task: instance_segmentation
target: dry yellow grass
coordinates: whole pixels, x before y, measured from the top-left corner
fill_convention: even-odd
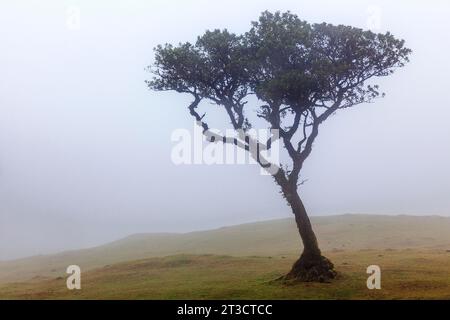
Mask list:
[[[360,250],[327,252],[327,254],[334,262],[340,274],[338,279],[330,283],[303,283],[287,285],[273,280],[286,272],[294,261],[295,256],[279,257],[239,257],[208,255],[181,255],[140,260],[117,264],[82,273],[82,290],[68,291],[65,284],[66,274],[60,274],[48,279],[37,278],[31,281],[0,286],[0,299],[7,299],[450,299],[450,253],[443,251],[417,250]],[[366,267],[373,264],[380,265],[382,272],[382,290],[368,290],[366,286]]]
[[[227,255],[240,257],[249,256],[293,256],[300,252],[301,243],[293,219],[282,219],[221,228],[220,229],[182,234],[145,234],[135,235],[100,247],[73,251],[52,255],[34,257],[8,262],[0,262],[0,284],[13,281],[22,281],[37,277],[53,277],[64,272],[68,265],[76,264],[82,267],[84,271],[95,269],[110,264],[154,257],[183,254],[204,254]],[[423,217],[399,216],[342,215],[340,216],[316,217],[312,219],[321,247],[324,251],[342,250],[351,251],[366,249],[416,249],[450,250],[450,218],[434,216]]]
[[[323,251],[334,262],[341,277],[329,284],[302,284],[287,286],[272,280],[286,273],[300,253],[300,241],[293,219],[287,219],[255,223],[184,234],[147,234],[135,235],[100,247],[0,263],[0,298],[41,299],[173,299],[331,299],[450,299],[450,218],[436,217],[344,215],[312,218]],[[67,265],[78,264],[82,271],[82,291],[67,291],[65,284]],[[366,267],[375,264],[382,268],[382,290],[369,291],[366,286]]]

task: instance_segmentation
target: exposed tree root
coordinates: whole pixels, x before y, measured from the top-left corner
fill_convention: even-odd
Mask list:
[[[302,255],[294,264],[290,272],[285,276],[283,278],[284,281],[293,282],[329,282],[337,277],[337,273],[334,269],[334,265],[330,260],[323,256],[314,256]]]

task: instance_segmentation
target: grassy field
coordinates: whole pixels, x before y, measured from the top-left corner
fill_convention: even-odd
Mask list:
[[[345,215],[341,216],[314,218],[313,222],[325,255],[333,261],[339,273],[338,279],[328,284],[285,284],[274,280],[287,272],[298,256],[300,244],[293,219],[270,221],[184,234],[147,234],[135,235],[100,247],[5,262],[0,262],[0,299],[269,299],[450,299],[450,219],[439,217],[377,216]],[[67,291],[65,269],[72,264],[78,264],[82,270],[82,291]],[[368,290],[366,286],[366,268],[370,265],[380,265],[382,273],[382,290]]]
[[[108,266],[83,273],[81,290],[68,291],[66,287],[64,274],[52,279],[35,279],[31,281],[0,286],[0,298],[5,299],[450,299],[450,253],[444,252],[409,250],[363,250],[353,251],[331,252],[327,254],[334,262],[340,274],[337,280],[330,283],[308,283],[284,284],[275,280],[286,272],[294,261],[294,257],[239,257],[208,255],[180,255],[158,258],[152,258]],[[381,290],[368,290],[366,286],[366,267],[374,263],[381,266],[382,276]]]

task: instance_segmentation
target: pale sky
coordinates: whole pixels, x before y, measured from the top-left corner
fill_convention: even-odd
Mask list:
[[[138,232],[175,232],[197,230],[255,221],[290,217],[291,213],[270,177],[260,175],[256,165],[236,166],[175,166],[171,160],[171,133],[180,127],[192,130],[193,122],[185,108],[190,98],[173,93],[149,92],[143,82],[151,76],[143,69],[153,62],[153,48],[160,43],[192,41],[207,29],[225,28],[237,33],[245,32],[263,10],[290,10],[309,22],[326,22],[351,25],[364,28],[376,27],[372,21],[379,21],[379,32],[390,31],[412,49],[411,63],[388,78],[379,81],[387,95],[384,99],[341,112],[324,124],[303,173],[307,183],[301,187],[302,196],[311,216],[351,213],[390,214],[450,214],[450,97],[447,93],[450,71],[448,33],[450,29],[450,5],[448,1],[310,1],[288,0],[266,1],[257,0],[239,1],[75,1],[23,1],[3,0],[0,8],[0,260],[96,245]],[[70,19],[78,10],[80,14],[79,26]]]

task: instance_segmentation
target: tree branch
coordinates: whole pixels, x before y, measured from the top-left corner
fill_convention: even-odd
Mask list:
[[[200,116],[196,110],[201,101],[202,100],[198,94],[192,93],[196,99],[188,106],[190,113],[195,119],[198,125],[203,128],[203,134],[209,142],[214,143],[222,142],[225,144],[227,143],[232,144],[248,152],[257,163],[262,167],[266,169],[270,167],[275,167],[280,169],[278,165],[271,163],[265,158],[261,155],[261,151],[267,150],[267,146],[261,143],[256,139],[251,138],[250,136],[245,134],[242,129],[235,129],[240,139],[228,137],[220,135],[211,131],[207,123],[203,121],[204,115]],[[239,139],[243,140],[244,142],[240,141]]]

